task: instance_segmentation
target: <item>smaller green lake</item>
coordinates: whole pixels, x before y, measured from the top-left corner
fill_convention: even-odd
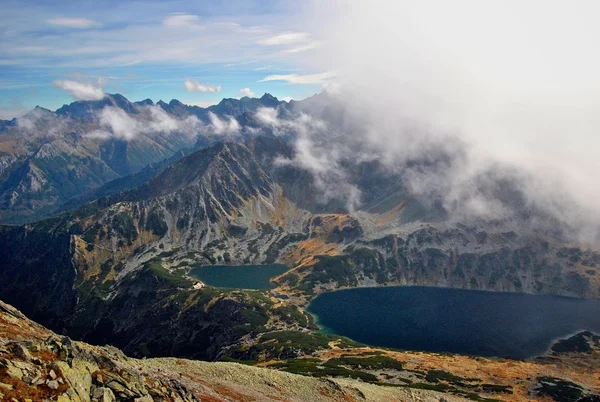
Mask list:
[[[271,289],[275,287],[270,281],[270,279],[283,273],[289,270],[287,266],[280,264],[269,264],[265,265],[251,265],[235,266],[219,265],[198,267],[191,270],[189,275],[201,281],[207,285],[217,287],[231,288],[252,289],[262,290],[267,289]]]

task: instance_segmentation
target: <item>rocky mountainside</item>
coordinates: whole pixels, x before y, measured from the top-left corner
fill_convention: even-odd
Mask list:
[[[397,352],[361,347],[348,348],[337,340],[333,346],[310,357],[279,362],[271,360],[265,368],[226,362],[212,363],[174,358],[133,359],[111,346],[94,346],[58,335],[30,320],[11,306],[0,301],[0,399],[8,401],[50,400],[67,401],[240,401],[252,400],[271,401],[372,401],[391,400],[414,401],[518,401],[597,402],[600,397],[597,393],[600,345],[596,334],[582,333],[556,343],[549,355],[528,361],[518,361],[413,352]]]
[[[31,321],[11,306],[0,302],[0,401],[40,401],[44,400],[71,401],[236,401],[249,400],[272,401],[378,401],[382,400],[431,401],[458,401],[462,398],[433,391],[402,388],[383,387],[349,379],[312,378],[269,369],[252,367],[235,363],[210,363],[169,358],[140,360],[129,358],[116,348],[108,346],[103,347],[93,346],[58,335]]]
[[[121,95],[113,93],[98,101],[77,101],[53,111],[38,107],[19,118],[0,123],[0,222],[14,224],[32,221],[51,215],[59,211],[81,205],[81,194],[88,193],[87,201],[94,200],[93,196],[109,195],[104,192],[98,193],[100,187],[114,180],[145,170],[145,180],[150,179],[148,167],[152,165],[170,163],[178,152],[197,149],[211,143],[211,114],[222,120],[238,117],[262,107],[276,107],[286,104],[267,94],[260,98],[225,99],[217,105],[206,108],[185,105],[176,100],[154,104],[151,100],[131,102]],[[120,190],[130,189],[141,182],[120,181]]]

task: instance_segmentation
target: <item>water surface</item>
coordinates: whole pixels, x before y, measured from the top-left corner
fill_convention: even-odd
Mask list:
[[[266,265],[254,265],[232,266],[223,265],[205,266],[194,268],[190,271],[190,275],[210,286],[231,288],[254,289],[270,289],[276,287],[270,281],[270,279],[289,270],[287,266],[280,264],[270,264]]]
[[[530,357],[543,354],[556,339],[584,330],[589,330],[600,333],[600,301],[584,300],[554,296],[534,295],[425,287],[384,287],[378,288],[361,288],[338,291],[321,294],[310,303],[308,311],[314,314],[325,332],[346,336],[357,341],[373,345],[403,349],[518,358]]]

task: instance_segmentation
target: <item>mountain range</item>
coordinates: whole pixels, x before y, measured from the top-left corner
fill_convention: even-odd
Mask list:
[[[211,114],[221,119],[234,118],[244,120],[245,114],[254,112],[261,107],[278,107],[291,105],[266,94],[260,98],[225,99],[218,104],[207,108],[185,105],[175,99],[168,103],[160,101],[155,104],[150,99],[132,103],[120,94],[112,94],[99,101],[77,101],[53,111],[39,107],[19,118],[0,122],[0,222],[17,224],[35,220],[55,213],[58,206],[83,193],[89,192],[116,179],[140,172],[152,165],[168,162],[172,158],[200,148],[218,140],[217,136],[208,134],[206,126],[211,122]],[[146,126],[149,120],[152,127]],[[128,135],[135,136],[134,141]]]
[[[294,122],[323,119],[335,126],[347,112],[326,93],[298,102],[282,102],[267,94],[260,98],[227,99],[206,109],[177,102],[131,102],[120,95],[110,95],[100,101],[78,101],[52,112],[38,107],[21,118],[0,123],[0,176],[2,192],[0,239],[0,298],[52,330],[95,344],[112,344],[135,358],[167,356],[260,363],[298,359],[320,352],[334,341],[351,350],[357,344],[320,333],[312,316],[305,311],[308,301],[320,292],[358,286],[419,285],[545,294],[600,299],[600,252],[565,240],[563,233],[549,230],[554,220],[546,218],[547,226],[532,226],[527,223],[545,216],[540,212],[523,204],[521,194],[507,182],[500,198],[517,213],[510,219],[479,219],[458,221],[442,203],[413,192],[402,169],[391,170],[377,158],[342,158],[340,178],[360,195],[360,202],[353,205],[337,193],[340,180],[330,180],[300,159],[307,141]],[[273,279],[275,290],[268,292],[198,286],[189,273],[195,266],[260,264],[285,263],[290,271]],[[443,154],[437,160],[412,158],[409,169],[437,169]],[[322,141],[330,141],[341,134],[324,129]]]

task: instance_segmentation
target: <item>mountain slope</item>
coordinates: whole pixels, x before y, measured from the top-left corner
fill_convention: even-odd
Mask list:
[[[126,357],[121,351],[113,347],[96,347],[59,336],[29,320],[16,309],[0,301],[0,382],[0,399],[79,401],[91,400],[208,401],[252,400],[271,401],[376,401],[384,399],[395,400],[446,401],[458,401],[462,398],[431,391],[383,387],[352,380],[319,379],[232,363],[212,363],[175,359],[155,359],[139,360]]]
[[[283,103],[267,94],[261,98],[224,99],[220,104],[205,108],[185,105],[174,99],[168,104],[160,102],[155,105],[152,101],[131,102],[119,94],[114,94],[97,101],[77,101],[53,111],[38,107],[20,118],[2,124],[0,139],[0,222],[14,224],[33,221],[50,215],[61,209],[60,205],[83,193],[93,194],[93,190],[113,180],[140,172],[149,165],[163,163],[183,149],[197,149],[215,141],[207,136],[207,128],[211,123],[210,113],[221,119],[233,118],[265,106],[277,107]]]

